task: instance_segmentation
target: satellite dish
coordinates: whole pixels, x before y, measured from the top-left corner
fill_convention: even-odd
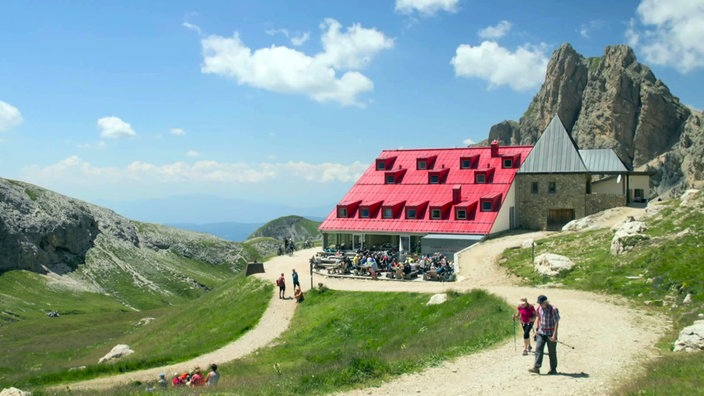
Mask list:
[[[621,174],[618,175],[616,180],[617,184],[621,182],[621,178],[622,178]]]

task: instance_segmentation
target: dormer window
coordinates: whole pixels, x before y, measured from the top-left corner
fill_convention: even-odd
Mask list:
[[[389,219],[393,218],[393,209],[391,208],[384,208],[382,213],[382,217],[385,219]]]
[[[397,157],[393,156],[392,157],[382,158],[377,158],[376,161],[376,170],[378,171],[387,170],[391,170]]]
[[[360,208],[360,212],[359,217],[362,218],[369,218],[369,214],[370,212],[369,208],[363,207],[364,208]]]
[[[429,212],[431,212],[431,219],[436,220],[440,220],[441,218],[442,213],[441,209],[433,209]]]
[[[504,158],[502,161],[502,168],[507,169],[513,168],[513,158]]]
[[[495,168],[491,167],[475,171],[475,183],[478,184],[486,184],[494,182],[493,181],[494,169]]]
[[[466,220],[467,218],[467,210],[463,208],[464,209],[457,209],[455,213],[455,218],[458,220]]]
[[[480,212],[493,212],[498,211],[501,205],[502,194],[500,193],[491,195],[485,196],[480,199]]]
[[[449,168],[444,168],[443,166],[443,168],[436,170],[430,170],[428,173],[428,183],[431,184],[444,184],[447,178],[447,176],[449,172]]]
[[[337,216],[339,218],[347,218],[347,208],[345,207],[338,207]]]
[[[433,169],[437,156],[435,155],[430,155],[432,156],[422,157],[416,158],[416,169],[419,170],[428,170]]]
[[[426,170],[427,168],[427,161],[423,160],[418,160],[417,163],[417,169],[420,170]]]
[[[384,180],[385,184],[400,184],[406,172],[406,168],[399,168],[399,169],[391,171],[386,171],[385,173]]]
[[[479,155],[474,155],[470,156],[466,156],[460,157],[460,169],[474,169],[478,168],[479,159]]]
[[[417,212],[416,208],[407,208],[406,211],[406,218],[409,219],[416,219],[417,213]]]

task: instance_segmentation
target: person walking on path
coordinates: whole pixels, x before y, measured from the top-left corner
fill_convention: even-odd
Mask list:
[[[527,355],[532,349],[530,341],[530,333],[533,328],[534,320],[535,322],[536,312],[532,304],[528,304],[527,298],[520,298],[520,302],[517,308],[517,312],[513,316],[514,321],[519,317],[523,331],[524,349],[522,355]]]
[[[292,280],[294,289],[294,291],[296,287],[300,288],[299,276],[295,269],[293,269],[292,272]]]
[[[285,282],[285,278],[283,273],[281,273],[280,277],[276,279],[276,284],[279,288],[279,298],[281,299],[285,299],[285,293],[286,287]]]
[[[550,304],[546,295],[539,295],[537,301],[539,305],[537,309],[536,330],[536,345],[535,362],[533,367],[528,371],[534,373],[539,373],[542,365],[545,344],[547,343],[550,363],[550,368],[549,375],[557,374],[557,357],[556,348],[558,336],[558,327],[560,318],[558,309]]]

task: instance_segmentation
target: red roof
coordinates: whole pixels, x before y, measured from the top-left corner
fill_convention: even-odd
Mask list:
[[[362,205],[376,204],[380,201],[383,208],[406,201],[403,207],[407,208],[427,203],[425,209],[419,212],[423,218],[406,219],[406,210],[398,210],[395,218],[384,218],[384,210],[379,210],[374,217],[360,218],[358,209],[344,218],[338,217],[338,210],[333,210],[319,228],[324,232],[406,233],[417,234],[439,233],[456,234],[486,234],[490,232],[521,163],[513,164],[513,168],[502,168],[502,158],[513,157],[522,162],[531,150],[533,146],[499,146],[499,156],[492,157],[490,147],[485,147],[402,150],[384,150],[339,203],[338,207],[362,201]],[[431,219],[430,207],[448,204],[452,204],[449,216],[439,220]],[[477,205],[482,198],[500,198],[501,202],[490,212],[481,212],[481,205]],[[463,220],[456,220],[454,207],[476,211]],[[377,169],[377,162],[387,158],[394,158],[392,169]],[[475,173],[494,173],[483,185],[475,183]],[[387,184],[386,174],[397,172],[403,176],[396,184]],[[477,164],[473,160],[470,169],[462,169],[461,161],[475,156],[479,158]],[[442,175],[438,184],[430,184],[429,174],[438,174]],[[453,202],[453,188],[461,188],[459,199]],[[418,160],[428,160],[426,169],[417,169]]]

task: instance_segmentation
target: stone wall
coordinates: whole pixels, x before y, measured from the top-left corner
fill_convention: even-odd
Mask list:
[[[574,218],[580,218],[586,215],[585,208],[586,185],[590,175],[584,174],[518,174],[516,178],[517,196],[516,200],[518,223],[519,228],[544,230],[548,228],[548,209],[574,209]],[[532,191],[532,185],[535,181],[538,185],[537,193]],[[550,193],[549,188],[550,183],[555,183],[555,191]]]
[[[608,209],[627,205],[626,196],[621,194],[590,194],[585,196],[585,215],[589,215]]]

